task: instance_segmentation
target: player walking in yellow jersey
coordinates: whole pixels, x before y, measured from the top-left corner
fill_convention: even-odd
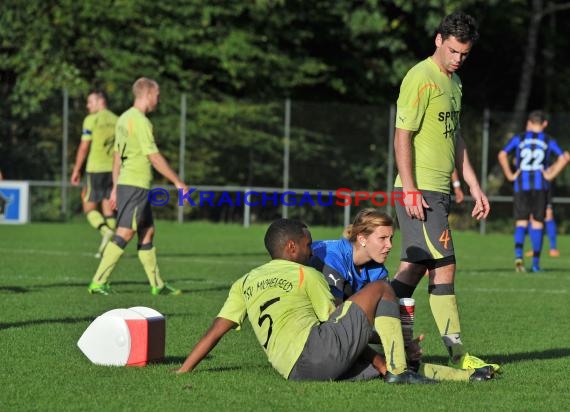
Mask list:
[[[164,294],[177,295],[182,292],[172,287],[164,282],[160,275],[153,239],[155,230],[151,207],[148,196],[152,180],[152,167],[175,185],[177,189],[181,189],[186,193],[189,189],[180,179],[160,153],[155,143],[152,124],[145,114],[154,110],[158,103],[160,91],[158,84],[153,80],[142,77],[133,84],[133,92],[135,99],[133,106],[121,115],[117,123],[113,169],[113,188],[110,199],[111,205],[117,207],[117,226],[116,233],[104,251],[102,259],[88,289],[90,293],[107,295],[109,291],[108,279],[116,264],[122,255],[127,244],[133,238],[136,231],[138,238],[138,256],[148,277],[152,295]]]
[[[81,141],[76,154],[76,158],[70,181],[72,185],[78,186],[81,178],[81,171],[86,159],[86,181],[82,193],[83,210],[90,225],[99,231],[102,238],[96,257],[100,257],[103,251],[113,234],[116,222],[113,210],[110,205],[109,200],[112,187],[113,148],[117,116],[107,108],[107,98],[103,91],[95,90],[88,94],[87,103],[88,115],[84,120]],[[97,209],[100,202],[101,210]]]

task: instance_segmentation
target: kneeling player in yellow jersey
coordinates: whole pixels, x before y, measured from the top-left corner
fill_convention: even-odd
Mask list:
[[[297,221],[282,218],[271,224],[265,235],[265,245],[272,259],[269,263],[254,269],[236,281],[232,286],[225,304],[207,332],[199,341],[176,373],[180,374],[191,371],[202,361],[224,335],[232,329],[239,329],[247,315],[254,332],[273,367],[284,377],[291,380],[362,380],[383,376],[387,383],[437,383],[407,369],[399,312],[399,304],[388,282],[372,282],[337,308],[327,283],[320,272],[305,265],[311,256],[311,234],[305,225]],[[367,344],[374,326],[378,331],[385,350],[386,364]]]

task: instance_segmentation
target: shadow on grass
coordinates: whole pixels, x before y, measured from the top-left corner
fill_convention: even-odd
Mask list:
[[[176,356],[167,356],[160,362],[158,362],[158,364],[162,364],[176,366],[182,364],[186,359],[186,357]],[[209,359],[212,355],[208,355],[203,359]]]
[[[505,365],[522,361],[557,359],[570,357],[570,348],[556,348],[542,351],[533,351],[517,353],[513,353],[508,355],[500,354],[479,354],[480,357],[488,362],[497,363]],[[447,357],[439,356],[424,356],[422,360],[431,363],[447,365],[448,359]]]
[[[23,294],[37,291],[42,289],[59,288],[87,288],[88,282],[67,282],[65,283],[59,282],[57,283],[39,284],[31,285],[26,287],[9,285],[5,286],[0,286],[0,294]],[[110,283],[117,294],[128,294],[141,293],[140,289],[120,289],[124,286],[135,286],[148,287],[148,280],[144,279],[138,281],[114,281]],[[224,291],[228,291],[231,285],[229,283],[226,285],[222,285],[206,287],[198,287],[190,289],[181,288],[184,293],[215,292]],[[186,282],[190,279],[182,278],[170,278],[168,283]],[[191,279],[192,282],[209,282],[211,279]]]
[[[242,366],[229,366],[207,367],[203,367],[203,363],[200,368],[200,372],[223,372],[241,370],[245,368]],[[186,359],[186,357],[172,356],[167,356],[161,361],[156,363],[171,366],[180,366]],[[208,360],[214,357],[210,354],[203,359]]]
[[[88,321],[92,321],[94,319],[93,315],[88,317],[72,318],[50,319],[38,319],[25,321],[13,322],[0,323],[0,330],[3,330],[18,327],[23,327],[40,325],[51,324],[72,324],[84,322]]]
[[[146,290],[143,293],[140,288],[135,289],[131,288],[121,288],[121,282],[113,282],[111,286],[112,286],[112,292],[111,296],[122,295],[148,294],[147,288],[149,287],[148,282],[142,282],[138,283]],[[174,298],[177,298],[187,296],[192,296],[193,294],[205,292],[225,292],[229,291],[231,285],[227,284],[229,285],[225,285],[197,288],[191,288],[193,289],[177,287],[182,291],[182,295]],[[173,285],[171,286],[176,286],[177,278],[168,283]],[[169,298],[163,295],[161,296],[155,296],[158,298]],[[137,282],[129,282],[132,284]]]
[[[204,367],[203,362],[201,364],[199,372],[206,373],[217,372],[221,372],[236,371],[244,369],[245,366],[226,366],[208,367]],[[186,357],[172,356],[167,356],[160,362],[158,364],[173,366],[179,366],[187,359]],[[209,360],[213,358],[213,355],[209,354],[203,360]]]
[[[2,330],[19,327],[24,327],[41,325],[50,324],[72,324],[86,322],[90,322],[94,320],[103,313],[91,315],[92,316],[72,318],[70,317],[55,319],[37,319],[24,321],[10,322],[0,322],[0,331]],[[194,316],[196,313],[162,313],[167,319],[173,317],[181,317]],[[106,296],[102,298],[107,299]]]
[[[89,281],[79,283],[77,282],[63,282],[43,284],[36,284],[25,287],[19,286],[0,286],[0,293],[27,293],[32,292],[38,289],[46,289],[53,288],[70,287],[74,288],[79,287],[83,287],[87,288]],[[112,282],[113,286],[118,285],[148,285],[148,281],[144,280],[139,281],[124,281]]]
[[[29,288],[18,286],[0,286],[0,292],[13,293],[24,293],[29,292]]]

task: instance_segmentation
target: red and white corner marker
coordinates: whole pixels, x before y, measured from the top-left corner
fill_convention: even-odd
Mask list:
[[[159,361],[164,358],[165,342],[165,317],[157,311],[147,307],[133,307],[128,309],[113,309],[97,317],[84,332],[77,343],[78,347],[92,363],[100,365],[115,366],[144,366],[149,363]]]

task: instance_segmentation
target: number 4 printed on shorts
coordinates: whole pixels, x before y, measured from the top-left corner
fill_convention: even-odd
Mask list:
[[[448,244],[451,240],[451,237],[449,229],[445,229],[441,234],[438,240],[443,245],[444,249],[448,250]]]

